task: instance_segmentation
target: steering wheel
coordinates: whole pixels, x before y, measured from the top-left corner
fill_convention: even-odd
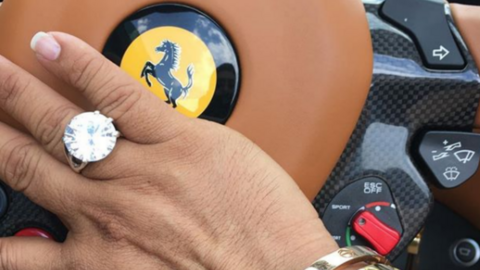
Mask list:
[[[336,3],[306,2],[300,5],[295,1],[286,1],[281,4],[267,1],[219,1],[184,1],[183,3],[200,9],[216,19],[228,33],[235,45],[241,66],[241,92],[232,115],[226,124],[244,134],[260,146],[290,172],[311,199],[317,194],[341,153],[354,127],[368,92],[372,67],[372,53],[367,23],[362,4],[358,1],[340,1]],[[41,68],[32,55],[26,55],[23,51],[28,49],[28,41],[35,32],[53,30],[64,31],[80,37],[99,50],[103,50],[109,36],[122,20],[142,8],[159,2],[150,0],[134,1],[60,1],[50,0],[42,1],[6,0],[0,11],[0,33],[7,42],[1,45],[0,52],[81,106],[88,108],[89,104],[74,91],[54,79]],[[2,114],[0,120],[11,122]],[[45,14],[63,14],[58,17]],[[338,14],[342,14],[343,19],[338,18]]]
[[[458,51],[465,63],[453,68],[429,63],[431,56],[424,53],[423,38],[407,23],[415,17],[403,16],[399,22],[397,12],[389,13],[387,4],[394,6],[397,0],[333,1],[306,0],[301,2],[290,0],[237,1],[233,0],[182,0],[178,5],[149,0],[60,1],[56,0],[29,1],[25,0],[6,0],[0,7],[0,37],[7,42],[0,43],[0,53],[31,73],[78,105],[88,110],[92,107],[77,93],[42,69],[28,48],[31,37],[38,31],[62,31],[78,36],[128,71],[127,55],[143,35],[156,35],[154,27],[165,27],[157,38],[157,52],[161,51],[160,41],[179,39],[184,31],[202,37],[186,24],[174,25],[183,31],[169,29],[176,13],[189,11],[218,29],[234,55],[237,84],[234,97],[218,105],[230,107],[227,117],[220,122],[242,133],[268,153],[294,178],[307,197],[312,200],[322,219],[336,221],[337,212],[328,213],[328,209],[341,211],[361,202],[335,203],[343,196],[351,197],[353,190],[341,195],[346,190],[373,188],[395,211],[386,215],[391,228],[397,229],[398,239],[384,254],[397,258],[424,225],[433,203],[432,188],[441,200],[456,210],[463,209],[462,215],[480,226],[480,216],[471,208],[464,208],[477,200],[473,191],[452,201],[450,194],[465,194],[465,186],[480,182],[479,176],[452,192],[429,186],[436,173],[416,150],[430,132],[457,131],[465,132],[480,126],[480,117],[475,121],[480,93],[480,82],[474,58],[480,64],[480,46],[475,44],[480,35],[476,30],[480,25],[478,8],[451,5],[453,14],[441,14],[447,28],[438,30],[450,33],[457,50],[440,46],[435,53],[441,61]],[[4,186],[8,202],[0,229],[0,235],[12,236],[25,228],[37,227],[44,230],[61,242],[67,232],[55,217]],[[217,64],[221,53],[204,41],[182,46],[182,52],[196,49],[205,45]],[[174,17],[163,25],[145,25],[149,28],[141,30],[138,23],[161,15]],[[0,120],[18,128],[23,128],[1,112]],[[353,240],[343,239],[344,235],[334,235],[341,245]],[[374,212],[386,205],[371,205]],[[181,76],[190,74],[185,64]],[[150,68],[147,77],[155,74]],[[368,232],[361,236],[369,240]],[[373,217],[381,222],[383,217]]]

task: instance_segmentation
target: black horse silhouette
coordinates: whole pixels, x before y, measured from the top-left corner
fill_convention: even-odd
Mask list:
[[[167,103],[172,104],[173,108],[176,108],[178,99],[182,97],[185,99],[188,95],[194,83],[193,77],[194,73],[194,67],[191,63],[187,69],[188,82],[186,86],[183,86],[179,80],[171,72],[178,70],[181,53],[181,47],[177,44],[169,40],[165,40],[154,50],[158,53],[164,52],[162,60],[157,64],[147,61],[141,73],[141,78],[145,77],[147,83],[151,88],[152,84],[149,78],[149,75],[154,76],[157,80],[164,88],[165,95],[167,96]]]

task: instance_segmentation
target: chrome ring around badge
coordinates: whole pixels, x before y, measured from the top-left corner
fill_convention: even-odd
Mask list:
[[[233,45],[224,29],[214,19],[195,8],[180,4],[158,4],[139,10],[119,24],[109,37],[103,51],[104,55],[119,66],[154,94],[181,113],[189,117],[205,119],[223,124],[227,121],[234,109],[239,92],[240,82],[240,68],[238,58]]]

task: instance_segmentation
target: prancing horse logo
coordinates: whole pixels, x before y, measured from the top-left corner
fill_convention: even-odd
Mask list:
[[[178,71],[181,54],[181,47],[177,44],[169,40],[165,40],[154,50],[158,53],[164,52],[164,56],[158,64],[154,64],[149,61],[146,62],[141,74],[141,78],[145,77],[147,83],[151,88],[152,84],[149,78],[149,75],[153,75],[164,88],[165,96],[166,94],[168,104],[172,104],[173,108],[177,108],[177,102],[182,96],[183,99],[187,98],[194,83],[193,77],[194,73],[194,68],[193,64],[190,64],[187,69],[188,82],[186,86],[183,86],[181,82],[172,74],[172,71]]]

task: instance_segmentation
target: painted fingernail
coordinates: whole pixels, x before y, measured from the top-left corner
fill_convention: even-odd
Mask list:
[[[60,56],[61,48],[57,41],[54,38],[54,37],[44,32],[39,32],[31,39],[31,49],[37,53],[37,54],[46,59],[52,61],[56,60]]]

